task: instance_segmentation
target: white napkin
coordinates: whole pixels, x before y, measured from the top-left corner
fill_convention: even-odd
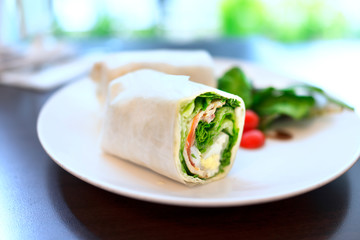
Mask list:
[[[101,54],[92,54],[63,62],[64,63],[55,64],[49,67],[36,71],[22,70],[24,71],[19,70],[5,71],[0,74],[0,84],[19,87],[30,89],[41,90],[49,90],[54,88],[83,75],[88,73],[95,62],[101,58]]]

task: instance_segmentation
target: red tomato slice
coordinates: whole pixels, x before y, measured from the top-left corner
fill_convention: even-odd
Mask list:
[[[259,148],[263,146],[265,143],[265,137],[264,133],[257,129],[253,129],[245,132],[243,134],[240,145],[242,148],[253,149]]]
[[[246,110],[245,117],[244,130],[245,132],[249,130],[256,129],[258,127],[259,121],[259,117],[254,111],[250,110]]]

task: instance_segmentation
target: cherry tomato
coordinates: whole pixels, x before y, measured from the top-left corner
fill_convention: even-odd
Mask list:
[[[245,132],[249,130],[256,129],[258,127],[259,121],[259,117],[254,111],[250,110],[246,110],[245,116],[244,131]]]
[[[241,147],[249,149],[254,149],[259,148],[263,146],[265,142],[265,137],[264,133],[257,129],[253,129],[245,132],[243,134],[240,145]]]

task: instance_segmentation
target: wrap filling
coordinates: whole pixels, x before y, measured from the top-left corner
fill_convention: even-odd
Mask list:
[[[181,120],[181,137],[180,156],[182,169],[184,173],[195,178],[207,179],[213,177],[222,172],[226,166],[230,165],[231,151],[235,144],[240,130],[236,126],[235,108],[240,106],[240,102],[234,99],[228,99],[212,92],[208,92],[200,95],[193,100],[182,105],[180,110]]]

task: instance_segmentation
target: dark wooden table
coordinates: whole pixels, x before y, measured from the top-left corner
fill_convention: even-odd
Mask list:
[[[43,104],[54,91],[43,93],[9,87],[0,86],[0,239],[205,239],[347,239],[360,239],[360,163],[356,164],[343,176],[321,188],[293,198],[259,205],[224,208],[193,208],[169,206],[139,201],[113,194],[86,183],[73,176],[55,164],[42,148],[37,137],[36,126],[38,114]]]

